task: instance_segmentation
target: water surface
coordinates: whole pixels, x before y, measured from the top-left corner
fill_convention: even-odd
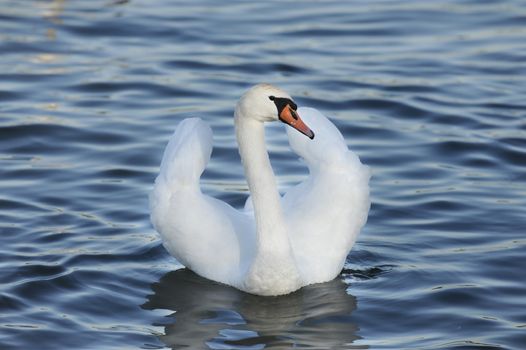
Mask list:
[[[526,236],[526,4],[522,1],[369,1],[235,2],[147,1],[80,0],[28,1],[4,0],[0,6],[0,349],[56,349],[201,348],[224,349],[300,348],[329,349],[524,349],[526,342]],[[315,107],[332,118],[356,153],[372,168],[372,207],[368,221],[339,279],[280,298],[258,298],[202,279],[186,270],[165,252],[149,222],[147,196],[156,175],[164,146],[178,121],[185,117],[200,116],[213,126],[216,147],[202,183],[207,192],[240,207],[248,194],[235,144],[232,115],[237,97],[251,85],[263,81],[277,84],[291,93],[300,105]],[[289,150],[283,126],[273,125],[267,131],[270,152],[281,190],[299,182],[306,171]]]

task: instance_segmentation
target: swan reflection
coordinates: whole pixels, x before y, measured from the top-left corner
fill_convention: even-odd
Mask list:
[[[168,273],[151,286],[154,292],[143,307],[147,309],[164,309],[173,310],[174,323],[165,326],[165,334],[159,337],[165,344],[173,348],[187,347],[192,349],[207,348],[249,348],[253,349],[309,347],[327,349],[368,348],[351,344],[360,337],[356,335],[357,327],[351,319],[351,312],[356,309],[356,298],[346,292],[347,285],[339,279],[326,283],[307,286],[294,293],[278,297],[260,297],[241,292],[231,287],[215,283],[200,277],[185,268]]]

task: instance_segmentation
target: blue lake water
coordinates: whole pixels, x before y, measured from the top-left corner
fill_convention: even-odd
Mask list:
[[[73,0],[39,1],[4,0],[0,4],[0,349],[107,349],[162,348],[261,349],[265,348],[366,349],[526,349],[526,3],[522,1],[278,1],[261,2]],[[215,149],[202,183],[207,192],[240,207],[248,194],[237,152],[232,120],[233,106],[243,91],[256,82],[275,83],[290,92],[300,106],[313,106],[332,118],[354,151],[373,169],[370,217],[338,279],[279,298],[255,297],[197,277],[168,256],[149,222],[148,197],[167,140],[180,119],[199,115],[213,126]],[[289,150],[283,125],[272,125],[267,132],[270,153],[281,190],[301,180],[306,171]]]

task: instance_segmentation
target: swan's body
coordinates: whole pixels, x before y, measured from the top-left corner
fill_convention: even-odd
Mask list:
[[[264,295],[287,294],[305,285],[328,281],[336,277],[342,269],[345,259],[366,219],[369,208],[369,169],[361,164],[357,156],[348,149],[342,136],[333,124],[316,110],[306,108],[298,110],[299,116],[315,131],[316,137],[300,120],[292,107],[279,105],[279,101],[288,101],[295,106],[287,93],[268,85],[258,85],[247,92],[236,106],[235,119],[237,139],[251,195],[244,210],[237,210],[226,203],[204,194],[200,190],[199,179],[210,157],[212,146],[212,133],[209,126],[198,118],[186,119],[181,122],[167,145],[151,197],[151,218],[154,226],[161,236],[166,249],[183,264],[203,277],[230,285],[250,293]],[[314,140],[308,138],[291,128],[287,130],[292,149],[305,160],[309,168],[309,177],[303,182],[289,189],[282,199],[279,195],[265,145],[264,122],[282,119],[282,112],[292,113],[293,119],[284,120]]]

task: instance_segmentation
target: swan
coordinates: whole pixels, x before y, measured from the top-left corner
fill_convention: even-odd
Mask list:
[[[181,120],[166,147],[150,199],[151,222],[161,237],[165,249],[181,263],[202,277],[231,286],[248,293],[267,296],[288,294],[306,285],[330,281],[340,273],[346,258],[367,218],[370,205],[368,184],[370,176],[369,168],[361,163],[357,155],[349,150],[341,133],[325,116],[313,108],[299,108],[285,91],[268,84],[258,84],[243,94],[235,107],[234,121],[238,146],[250,193],[244,208],[239,210],[222,201],[202,193],[200,187],[200,177],[209,161],[212,149],[212,132],[210,127],[198,117]],[[309,173],[305,181],[287,190],[282,198],[279,193],[266,148],[264,123],[278,120],[288,125],[287,132],[290,146],[295,153],[305,160]]]

